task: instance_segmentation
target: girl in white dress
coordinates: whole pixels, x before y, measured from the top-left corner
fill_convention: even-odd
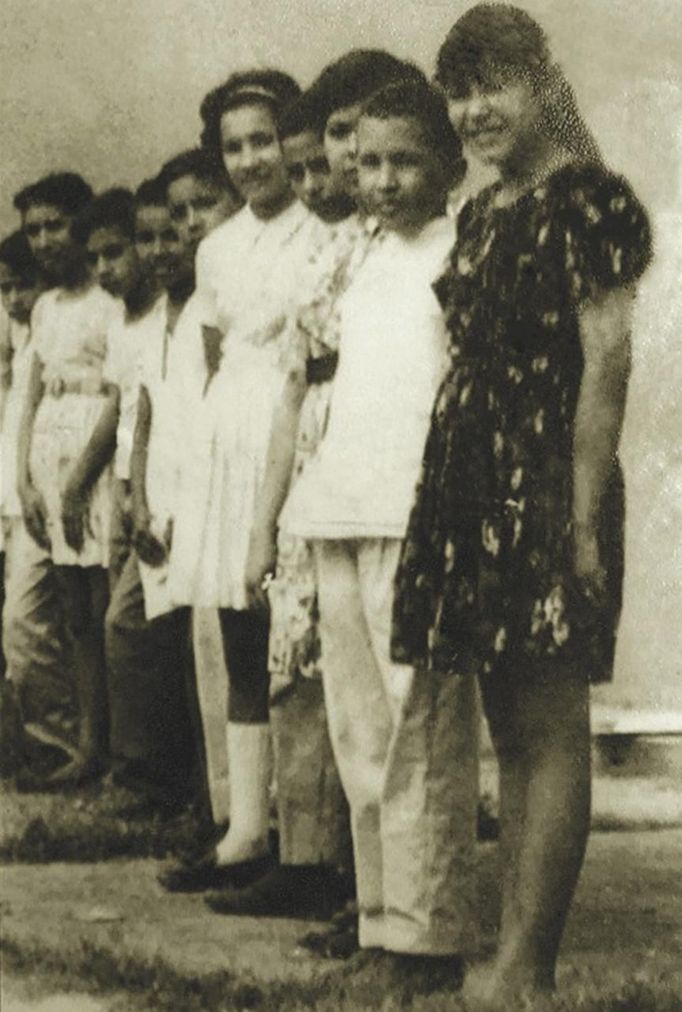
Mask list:
[[[103,620],[106,607],[110,498],[110,468],[108,462],[85,452],[101,413],[105,397],[102,376],[108,328],[122,311],[122,304],[93,283],[86,269],[83,251],[73,236],[73,218],[90,196],[90,189],[76,176],[56,184],[48,179],[29,189],[22,210],[22,224],[39,260],[42,242],[45,264],[58,284],[39,298],[33,310],[32,323],[34,353],[19,444],[18,486],[27,529],[33,538],[50,552],[61,587],[63,607],[73,643],[74,663],[80,710],[79,756],[52,776],[55,783],[77,782],[99,770],[106,747],[107,700],[103,644]],[[59,243],[54,243],[57,227],[55,212],[64,225]],[[89,488],[88,506],[82,508],[80,489]]]
[[[233,883],[246,868],[249,873],[264,870],[271,862],[268,845],[269,786],[268,665],[268,618],[266,609],[250,608],[246,590],[246,565],[253,518],[264,475],[272,418],[286,375],[291,339],[286,322],[306,255],[314,219],[290,190],[277,130],[277,116],[300,92],[292,78],[273,70],[238,73],[208,96],[201,110],[206,124],[205,144],[220,149],[229,175],[247,205],[199,244],[196,267],[196,299],[200,301],[206,368],[192,404],[192,431],[185,434],[168,575],[169,597],[175,606],[218,608],[230,682],[227,742],[231,775],[230,831],[198,869],[192,868],[169,888],[200,888]]]

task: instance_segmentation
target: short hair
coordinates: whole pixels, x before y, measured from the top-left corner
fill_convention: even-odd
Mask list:
[[[164,164],[159,174],[160,182],[167,188],[175,181],[186,176],[192,176],[200,181],[228,191],[232,197],[236,199],[238,195],[224,167],[222,160],[216,153],[205,148],[192,148],[179,153]]]
[[[93,232],[101,228],[118,228],[123,234],[132,239],[134,232],[134,197],[130,190],[116,186],[94,197],[75,220],[73,230],[75,240],[82,245],[86,243]]]
[[[283,111],[301,95],[301,88],[292,77],[286,73],[275,69],[263,69],[234,73],[222,84],[210,91],[203,100],[200,107],[200,115],[203,122],[203,130],[201,136],[201,146],[210,151],[219,153],[221,149],[220,126],[221,118],[226,111],[245,105],[259,102],[266,105],[272,112],[277,128]]]
[[[378,49],[357,49],[349,52],[324,68],[308,90],[309,100],[315,111],[319,129],[323,130],[331,114],[338,109],[364,102],[379,90],[391,83],[403,80],[425,79],[425,75],[413,63],[399,59],[386,51]]]
[[[318,135],[321,141],[324,133],[324,123],[321,122],[314,94],[309,89],[285,109],[279,121],[278,128],[280,140],[310,131]]]
[[[50,174],[25,187],[16,194],[13,201],[15,209],[23,214],[33,205],[46,205],[58,208],[62,212],[71,216],[76,216],[92,198],[93,192],[88,183],[78,174],[70,172],[61,172]]]
[[[0,243],[0,262],[9,268],[12,272],[25,281],[36,282],[42,278],[42,270],[34,256],[23,230],[19,229],[4,238]]]
[[[463,157],[461,142],[450,121],[446,102],[443,96],[424,79],[423,81],[407,81],[391,84],[373,95],[364,106],[361,115],[384,120],[396,117],[408,117],[416,119],[420,124],[428,142],[441,159],[453,172],[452,186],[462,181],[466,171],[466,163]]]
[[[482,2],[468,10],[454,23],[438,54],[436,79],[446,92],[459,98],[468,95],[473,85],[495,87],[506,81],[520,79],[528,81],[539,99],[548,136],[562,148],[582,161],[603,163],[598,144],[580,113],[575,94],[561,67],[553,61],[546,32],[526,11],[509,4]]]
[[[167,187],[163,180],[158,176],[145,179],[137,188],[134,195],[134,204],[135,210],[142,206],[147,206],[166,207],[167,203]]]

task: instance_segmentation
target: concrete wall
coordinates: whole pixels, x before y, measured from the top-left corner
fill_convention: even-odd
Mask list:
[[[0,232],[15,225],[10,198],[18,187],[54,167],[79,169],[98,188],[118,183],[133,185],[158,169],[162,160],[196,140],[199,126],[197,108],[204,93],[233,70],[254,64],[282,65],[306,84],[327,61],[353,46],[379,45],[415,59],[430,71],[440,42],[453,21],[469,5],[461,0],[363,0],[2,0],[0,7]],[[630,498],[626,603],[618,660],[618,685],[606,695],[614,701],[682,708],[679,689],[682,658],[682,338],[679,304],[682,87],[679,74],[679,4],[674,0],[644,4],[623,0],[531,0],[525,6],[543,22],[610,163],[627,174],[653,214],[659,255],[642,292],[635,343],[635,363],[624,443]]]

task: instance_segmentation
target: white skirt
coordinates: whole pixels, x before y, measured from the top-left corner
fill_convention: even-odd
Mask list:
[[[39,406],[34,421],[30,457],[30,470],[34,485],[44,498],[47,510],[47,524],[53,562],[57,565],[86,567],[95,566],[108,566],[111,493],[111,465],[106,467],[91,490],[82,551],[77,553],[66,544],[61,517],[63,493],[74,466],[88,442],[101,415],[105,400],[102,394],[65,393],[58,398],[46,393]]]

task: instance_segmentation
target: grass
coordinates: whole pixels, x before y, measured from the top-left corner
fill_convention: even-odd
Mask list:
[[[0,861],[38,863],[57,861],[93,862],[125,856],[163,858],[192,842],[195,824],[188,812],[173,819],[165,819],[145,813],[138,817],[120,814],[132,805],[135,799],[128,791],[101,783],[63,794],[23,794],[13,789],[11,780],[2,782],[2,825],[0,829]]]
[[[45,993],[67,993],[87,989],[91,995],[110,997],[112,1009],[143,1010],[150,1012],[246,1012],[308,1012],[313,1009],[322,1012],[445,1012],[464,1012],[464,1006],[456,993],[446,992],[417,996],[397,987],[374,965],[357,966],[351,963],[319,974],[307,982],[284,980],[263,984],[247,974],[238,976],[225,970],[200,977],[180,974],[161,960],[141,960],[130,954],[118,955],[86,942],[77,955],[63,956],[4,942],[3,949],[5,971],[19,975],[35,975],[37,967]],[[547,1012],[680,1012],[682,979],[679,973],[658,970],[632,975],[616,964],[606,982],[602,972],[570,970],[562,985],[562,994],[548,1003]]]

